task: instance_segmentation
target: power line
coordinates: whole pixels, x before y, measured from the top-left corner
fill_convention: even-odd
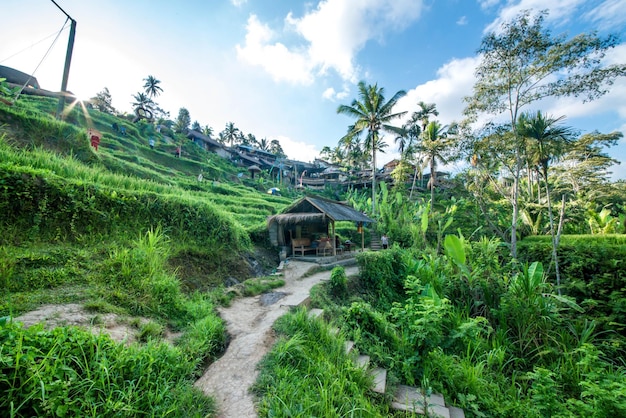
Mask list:
[[[50,38],[56,35],[58,39],[59,34],[61,33],[57,31],[46,36],[40,40],[21,50],[5,58],[0,60],[0,64],[24,52],[29,49],[31,49],[37,45]],[[66,27],[64,22],[64,25],[61,31],[65,30],[67,26]]]

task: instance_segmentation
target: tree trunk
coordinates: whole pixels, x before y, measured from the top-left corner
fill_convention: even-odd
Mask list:
[[[376,212],[376,145],[374,139],[372,139],[372,154],[373,158],[372,169],[372,215],[375,216]]]
[[[435,169],[434,158],[431,158],[430,163],[430,170],[431,174],[430,178],[431,198],[431,206],[430,204],[431,213],[433,213],[434,207],[434,198],[435,178],[436,174],[435,173]]]
[[[552,241],[552,258],[554,262],[555,268],[555,272],[557,285],[557,289],[559,296],[561,295],[560,282],[560,274],[558,261],[557,248],[557,243],[555,235],[554,222],[551,206],[551,198],[549,188],[547,166],[544,165],[543,170],[544,182],[545,180],[546,195],[548,206],[549,217],[551,237]]]
[[[411,200],[413,191],[414,190],[417,176],[418,169],[416,164],[415,168],[413,180],[410,192],[409,200]]]

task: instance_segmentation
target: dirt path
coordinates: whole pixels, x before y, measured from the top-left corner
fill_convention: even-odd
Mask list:
[[[272,323],[289,310],[289,306],[298,305],[308,297],[310,288],[319,282],[330,279],[330,271],[325,271],[303,278],[304,275],[318,265],[311,263],[290,261],[285,270],[285,286],[275,290],[286,294],[281,299],[272,304],[264,304],[265,296],[236,299],[229,308],[219,308],[219,313],[226,323],[231,340],[226,352],[220,359],[212,363],[195,385],[209,395],[213,396],[217,402],[219,418],[251,418],[257,416],[254,407],[253,396],[247,391],[255,381],[258,374],[256,366],[273,345]],[[358,267],[346,267],[346,275],[358,274]]]

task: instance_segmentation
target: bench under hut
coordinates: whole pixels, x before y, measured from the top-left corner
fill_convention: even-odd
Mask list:
[[[272,245],[285,248],[291,248],[293,256],[300,255],[304,256],[307,252],[315,250],[314,244],[316,236],[326,235],[331,243],[336,243],[335,222],[340,221],[348,221],[356,223],[360,227],[361,237],[361,248],[364,249],[364,242],[363,227],[374,222],[371,218],[347,205],[340,202],[322,198],[306,196],[293,203],[281,213],[268,217],[267,224]],[[332,255],[337,256],[336,246],[332,244]]]

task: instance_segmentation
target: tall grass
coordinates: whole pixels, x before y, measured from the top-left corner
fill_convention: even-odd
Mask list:
[[[372,382],[364,370],[356,366],[353,360],[345,353],[344,340],[333,335],[329,326],[319,320],[308,319],[306,310],[302,309],[286,315],[276,321],[275,328],[281,337],[272,350],[263,360],[260,367],[260,374],[254,386],[255,393],[260,396],[258,407],[259,416],[264,417],[380,417],[387,416],[387,408],[383,405],[377,405],[376,401],[366,395]]]

